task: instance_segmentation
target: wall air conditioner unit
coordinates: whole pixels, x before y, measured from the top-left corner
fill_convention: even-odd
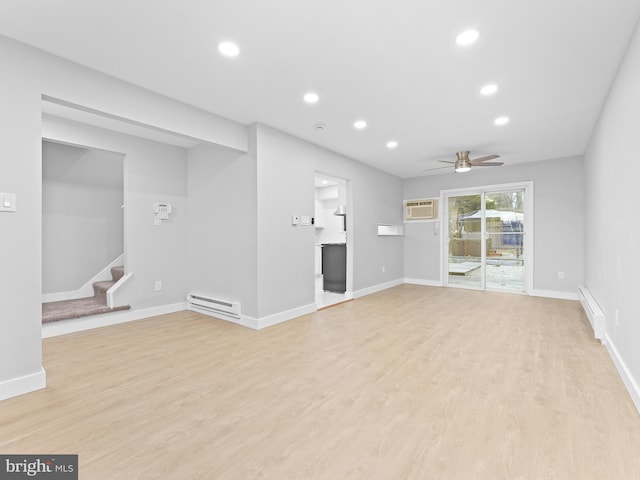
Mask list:
[[[214,298],[208,295],[196,293],[192,293],[187,296],[188,309],[194,311],[208,315],[224,319],[227,318],[240,319],[241,313],[241,304],[238,302],[231,302]]]
[[[438,217],[438,203],[437,199],[419,199],[417,200],[406,200],[404,207],[404,217],[405,221],[434,219]]]

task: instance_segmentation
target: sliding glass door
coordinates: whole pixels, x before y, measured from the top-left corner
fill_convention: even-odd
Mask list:
[[[529,260],[528,244],[525,234],[525,221],[527,221],[527,191],[533,187],[527,184],[502,188],[498,186],[488,187],[474,191],[455,191],[443,192],[446,215],[445,231],[443,236],[446,255],[445,262],[445,285],[457,287],[526,293],[528,289],[526,266]]]
[[[447,217],[448,225],[448,284],[463,286],[470,288],[484,288],[483,276],[484,252],[481,246],[481,239],[483,235],[481,217],[472,217],[481,211],[482,195],[478,194],[450,196],[448,200],[448,213]]]
[[[500,192],[485,193],[485,205],[490,206],[485,209],[485,222],[487,234],[487,253],[485,274],[486,288],[493,290],[505,290],[519,292],[525,292],[524,232],[524,224],[525,220],[524,209],[524,190],[512,190]]]

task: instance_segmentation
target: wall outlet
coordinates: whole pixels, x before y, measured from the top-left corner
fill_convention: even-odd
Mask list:
[[[565,279],[565,272],[563,271],[559,271],[558,274],[558,279],[563,280]]]
[[[382,267],[382,272],[384,273],[386,271],[386,267],[384,264]]]
[[[161,291],[162,289],[162,281],[155,281],[155,291]]]

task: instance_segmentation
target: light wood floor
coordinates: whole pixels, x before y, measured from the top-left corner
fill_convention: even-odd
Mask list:
[[[0,403],[0,453],[79,453],[80,479],[278,479],[387,479],[640,479],[640,418],[603,346],[596,342],[577,302],[463,290],[404,285],[257,332],[188,311],[44,340],[44,360],[49,388]]]

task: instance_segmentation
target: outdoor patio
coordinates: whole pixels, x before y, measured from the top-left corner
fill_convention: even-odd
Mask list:
[[[490,290],[496,290],[516,292],[520,292],[524,291],[525,279],[525,272],[523,260],[516,258],[495,258],[487,257],[486,274],[486,288]],[[449,272],[448,283],[451,285],[472,286],[481,287],[482,283],[482,271],[480,258],[468,257],[449,257]]]

